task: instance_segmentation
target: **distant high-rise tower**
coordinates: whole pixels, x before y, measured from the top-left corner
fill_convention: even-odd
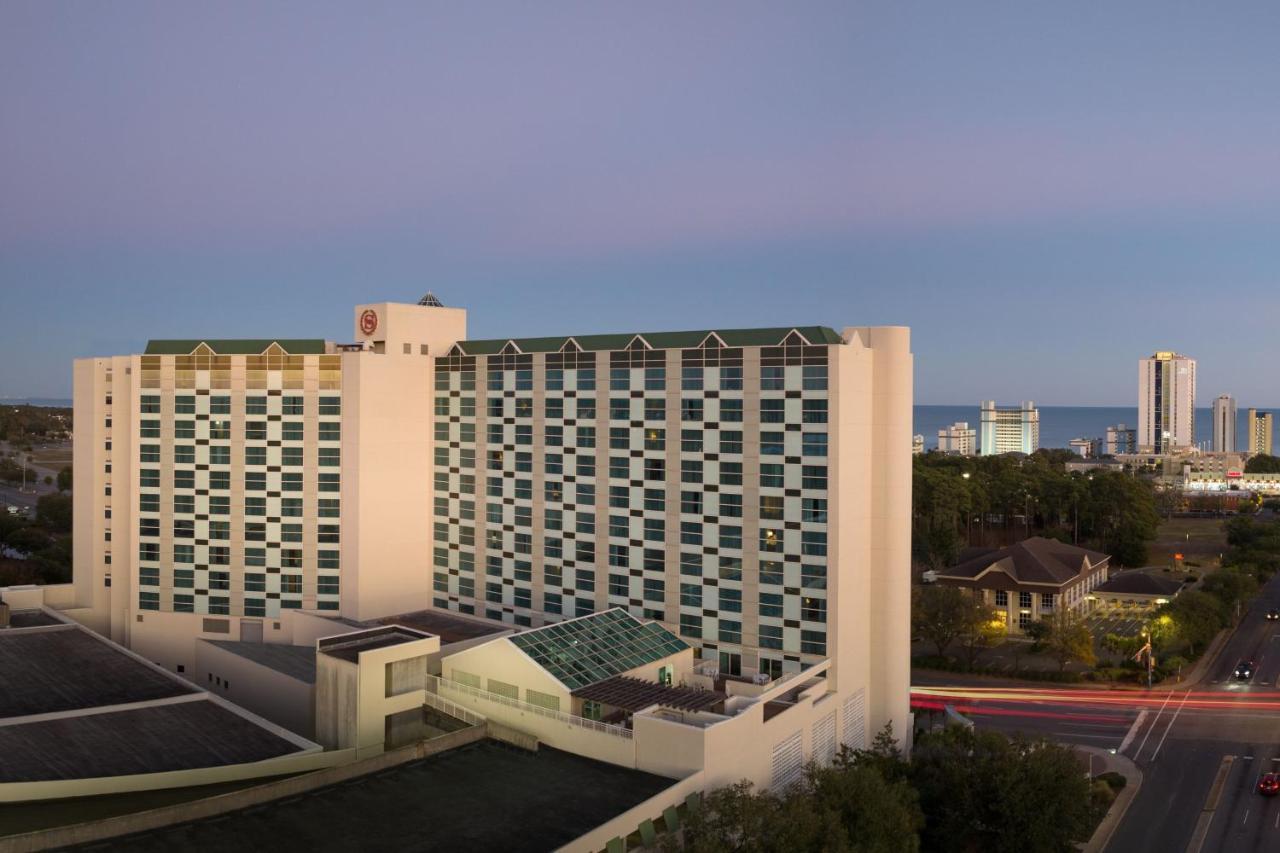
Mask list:
[[[1159,351],[1139,361],[1139,413],[1138,436],[1139,452],[1165,453],[1175,449],[1193,447],[1195,442],[1194,417],[1196,360],[1171,351]]]
[[[1229,395],[1221,395],[1214,400],[1212,412],[1213,420],[1212,449],[1216,452],[1236,452],[1238,447],[1237,432],[1237,407],[1235,399]]]
[[[967,422],[957,422],[938,431],[938,449],[941,453],[965,456],[971,456],[975,454],[976,432]]]
[[[1269,412],[1261,412],[1251,407],[1248,411],[1248,430],[1249,454],[1272,454],[1273,426],[1273,415]]]
[[[1030,400],[1023,402],[1020,407],[998,407],[994,401],[983,401],[981,405],[981,430],[980,451],[981,455],[994,455],[1012,452],[1031,454],[1039,448],[1039,420],[1038,411]]]
[[[1105,442],[1105,453],[1109,455],[1136,453],[1136,430],[1122,423],[1107,428]]]

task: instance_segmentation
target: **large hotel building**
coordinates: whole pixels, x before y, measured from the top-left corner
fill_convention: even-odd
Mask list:
[[[419,611],[445,611],[527,630],[615,608],[664,626],[722,675],[776,679],[830,660],[828,675],[838,693],[859,695],[860,730],[891,722],[909,735],[908,688],[912,361],[908,329],[808,327],[470,340],[464,312],[428,296],[418,304],[371,303],[354,308],[354,340],[152,340],[142,354],[77,360],[75,367],[75,602],[70,615],[176,673],[192,673],[197,640],[288,642],[288,611],[312,612],[354,624]]]

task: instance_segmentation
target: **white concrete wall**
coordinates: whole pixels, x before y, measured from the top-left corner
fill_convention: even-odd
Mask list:
[[[526,700],[527,690],[531,689],[560,698],[560,711],[571,712],[571,695],[569,690],[549,673],[530,659],[506,638],[501,638],[445,657],[442,662],[443,678],[455,681],[454,671],[461,671],[482,677],[480,688],[488,691],[490,678],[519,687],[519,700]]]

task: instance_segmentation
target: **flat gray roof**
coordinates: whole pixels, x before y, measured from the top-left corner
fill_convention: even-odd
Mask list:
[[[111,645],[74,626],[47,630],[3,630],[0,635],[0,719],[152,700],[198,692],[195,688],[146,665]]]
[[[10,628],[20,628],[44,626],[63,624],[60,620],[41,610],[25,610],[21,611],[10,611]]]
[[[314,684],[316,679],[315,648],[310,646],[298,646],[279,644],[215,640],[202,640],[212,645],[303,682]]]
[[[320,640],[319,653],[351,662],[357,662],[359,653],[421,640],[424,636],[406,631],[395,630],[389,627],[380,627],[366,631]]]
[[[299,746],[206,698],[199,699],[113,712],[78,715],[37,722],[0,727],[0,783],[102,777],[189,769],[251,762],[301,751]]]
[[[262,846],[264,839],[287,839],[289,848],[303,850],[359,850],[365,853],[412,851],[504,851],[508,853],[541,853],[559,848],[674,784],[674,780],[578,756],[543,746],[533,753],[486,740],[316,791],[213,818],[93,843],[79,850],[168,853],[175,850],[245,850]]]
[[[442,645],[498,634],[511,630],[511,627],[493,624],[482,620],[438,610],[429,609],[407,613],[371,621],[368,626],[397,624],[429,633],[440,637]]]

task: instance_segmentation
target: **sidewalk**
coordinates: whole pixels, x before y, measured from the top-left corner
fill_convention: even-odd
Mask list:
[[[1137,794],[1143,780],[1143,774],[1131,760],[1123,756],[1098,747],[1076,746],[1074,751],[1087,757],[1092,756],[1092,771],[1094,776],[1104,772],[1113,771],[1125,777],[1126,785],[1120,792],[1090,839],[1083,847],[1083,853],[1103,853],[1116,829],[1123,819],[1128,807]]]

